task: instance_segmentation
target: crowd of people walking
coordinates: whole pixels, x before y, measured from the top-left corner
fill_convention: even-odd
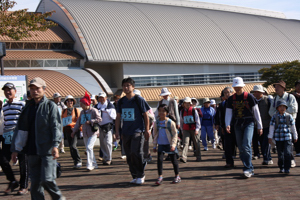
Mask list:
[[[277,151],[279,173],[290,174],[290,168],[296,166],[293,151],[295,147],[296,156],[300,156],[300,144],[298,137],[300,126],[300,119],[298,108],[300,101],[300,79],[295,84],[295,91],[291,94],[286,91],[286,84],[282,80],[273,84],[275,91],[275,96],[268,95],[266,89],[261,85],[255,85],[250,93],[244,91],[244,81],[239,76],[233,79],[232,87],[225,87],[221,92],[220,101],[217,105],[214,99],[204,98],[203,105],[199,106],[198,100],[190,96],[180,100],[178,97],[170,98],[171,94],[167,88],[162,88],[160,95],[162,99],[154,112],[145,99],[141,96],[141,92],[135,88],[135,81],[130,78],[123,79],[122,84],[124,97],[114,96],[112,103],[105,92],[90,96],[87,92],[80,100],[81,109],[74,107],[77,103],[75,98],[69,94],[62,102],[60,93],[55,93],[52,101],[45,97],[46,85],[45,81],[37,77],[30,81],[27,101],[16,101],[16,86],[11,83],[6,83],[2,89],[8,101],[3,106],[1,101],[0,131],[2,147],[0,151],[0,165],[9,183],[8,187],[4,192],[9,195],[18,187],[18,195],[25,195],[28,191],[28,178],[32,184],[30,190],[32,199],[44,199],[44,188],[53,199],[65,199],[56,184],[57,159],[60,153],[65,153],[64,140],[68,142],[74,169],[83,168],[83,163],[77,145],[78,138],[83,138],[85,149],[87,172],[98,168],[97,159],[105,165],[113,164],[112,152],[120,147],[121,151],[121,158],[126,159],[132,179],[129,183],[139,185],[144,183],[146,166],[152,159],[152,152],[157,154],[157,163],[158,177],[155,184],[160,186],[163,182],[163,161],[166,153],[165,161],[172,161],[175,176],[172,183],[181,183],[180,171],[178,159],[184,164],[188,162],[188,149],[193,149],[196,161],[201,162],[201,151],[209,151],[211,142],[211,148],[224,150],[225,168],[234,168],[234,159],[238,154],[243,164],[242,177],[247,178],[254,176],[254,167],[251,160],[262,158],[262,165],[274,165],[271,155],[272,150]],[[11,159],[14,165],[19,165],[20,173],[20,181],[16,180],[10,164]],[[100,141],[99,158],[94,154],[94,147],[98,136]],[[149,147],[149,141],[153,141],[153,151]]]

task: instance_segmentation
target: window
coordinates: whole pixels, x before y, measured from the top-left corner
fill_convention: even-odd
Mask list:
[[[4,60],[4,67],[16,67],[16,60]]]
[[[71,61],[69,60],[58,60],[58,67],[69,67],[71,65]]]
[[[23,43],[19,42],[13,42],[15,43],[11,43],[11,49],[23,49]]]
[[[32,60],[31,63],[31,67],[43,67],[43,60]]]
[[[17,65],[15,66],[20,67],[30,67],[30,60],[17,60]]]
[[[45,60],[45,67],[56,67],[57,65],[57,60]]]
[[[24,49],[36,49],[37,44],[35,43],[24,43]]]
[[[243,78],[245,82],[253,82],[260,81],[261,74],[257,73],[255,73],[249,72],[251,73],[247,73],[217,74],[195,74],[187,75],[165,76],[152,76],[136,77],[132,77],[135,81],[137,87],[158,86],[190,85],[201,84],[208,84],[227,83],[231,83],[233,78],[238,76]]]

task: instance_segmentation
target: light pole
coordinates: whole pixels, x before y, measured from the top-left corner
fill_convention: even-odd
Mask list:
[[[5,42],[0,42],[0,63],[1,71],[1,75],[4,75],[4,68],[3,61],[3,57],[6,56],[6,49]]]

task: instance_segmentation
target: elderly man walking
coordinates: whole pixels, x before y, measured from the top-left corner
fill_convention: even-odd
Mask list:
[[[61,116],[58,110],[58,108],[53,101],[48,100],[45,96],[46,85],[45,81],[38,77],[30,81],[29,87],[32,98],[26,105],[20,115],[16,131],[14,132],[11,149],[12,153],[12,159],[15,163],[18,153],[22,151],[28,155],[28,159],[31,183],[31,188],[30,190],[32,199],[45,199],[44,194],[44,189],[46,189],[50,195],[52,199],[65,199],[62,195],[55,181],[56,177],[56,160],[59,156],[58,147],[61,140],[62,131]]]

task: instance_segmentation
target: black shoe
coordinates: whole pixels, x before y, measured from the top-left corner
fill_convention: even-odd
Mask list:
[[[17,188],[19,187],[19,185],[18,181],[12,181],[11,183],[10,181],[8,188],[4,191],[5,195],[7,195],[11,193]]]

